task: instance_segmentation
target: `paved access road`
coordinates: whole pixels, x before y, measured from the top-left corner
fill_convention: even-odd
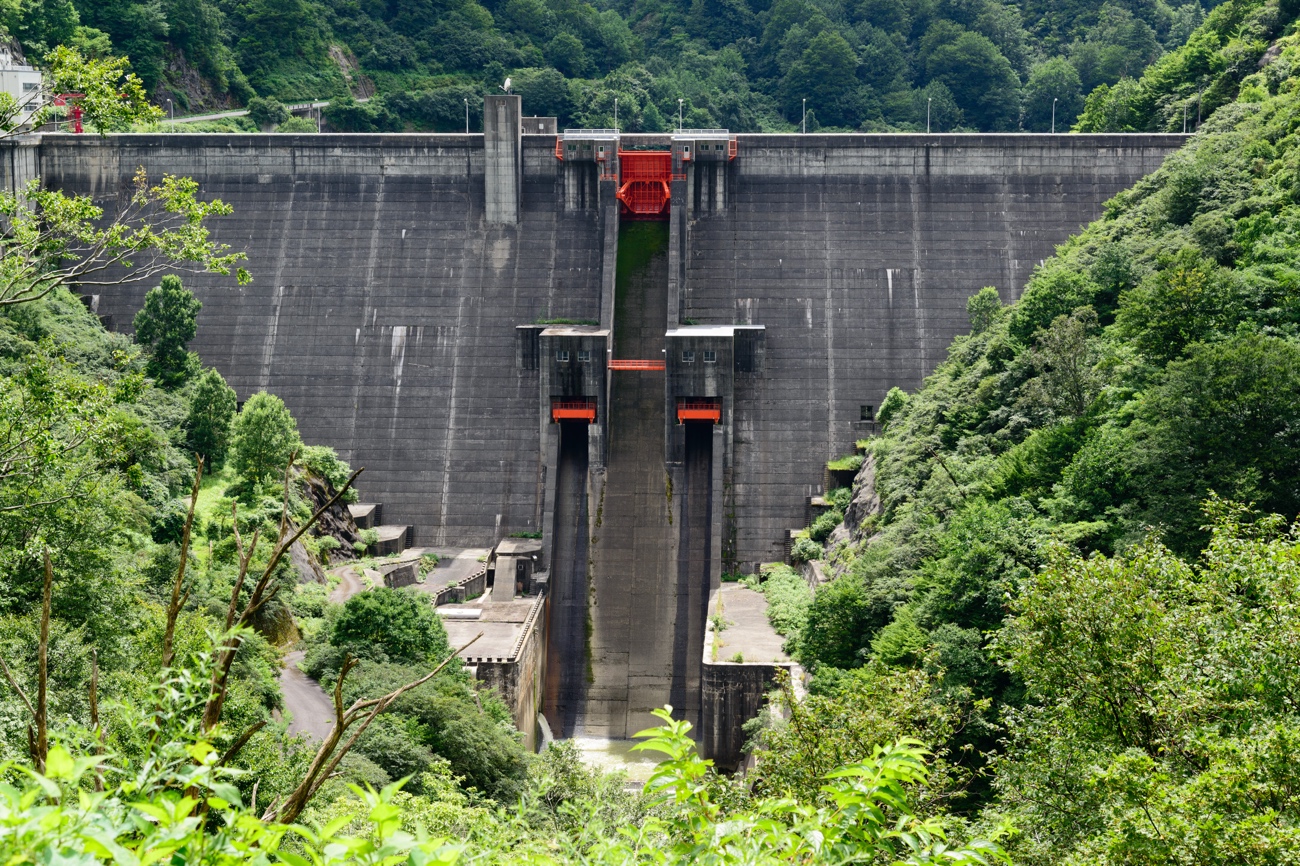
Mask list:
[[[332,700],[315,680],[311,679],[297,667],[304,657],[303,651],[294,651],[287,654],[280,678],[280,682],[286,710],[292,717],[288,729],[290,734],[304,734],[318,741],[323,741],[333,728],[334,709]]]

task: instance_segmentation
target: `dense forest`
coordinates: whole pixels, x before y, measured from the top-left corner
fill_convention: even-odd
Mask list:
[[[0,6],[0,23],[36,59],[52,44],[71,44],[88,56],[126,56],[156,102],[180,114],[245,103],[257,96],[281,100],[339,99],[328,116],[334,128],[356,131],[416,129],[450,131],[463,128],[465,98],[476,129],[481,98],[511,76],[529,114],[557,115],[562,126],[613,127],[616,98],[619,125],[629,131],[664,131],[676,125],[680,98],[686,127],[723,127],[742,132],[794,130],[806,116],[809,130],[925,130],[955,130],[1014,131],[1070,128],[1093,93],[1111,94],[1090,109],[1085,126],[1180,128],[1183,102],[1191,102],[1193,122],[1200,115],[1201,93],[1230,65],[1254,64],[1294,10],[1260,16],[1263,0],[1170,4],[1162,0],[1079,0],[1014,4],[993,0],[711,0],[431,0],[15,0]],[[1145,71],[1155,62],[1162,75],[1187,79],[1172,105],[1126,107]],[[1222,41],[1196,40],[1191,57],[1168,61],[1211,12],[1217,13]],[[1232,99],[1235,92],[1210,89],[1212,108]]]

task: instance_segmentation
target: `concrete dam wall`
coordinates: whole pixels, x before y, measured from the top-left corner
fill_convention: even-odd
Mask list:
[[[512,531],[542,529],[543,458],[537,437],[536,375],[516,365],[516,326],[544,319],[601,320],[607,226],[593,188],[584,201],[567,182],[552,136],[523,136],[521,213],[517,225],[486,222],[483,135],[117,135],[104,138],[47,135],[35,147],[34,169],[52,186],[89,194],[110,209],[126,198],[136,168],[195,177],[204,196],[224,199],[236,214],[214,222],[214,237],[249,253],[250,287],[206,275],[186,278],[204,304],[194,349],[223,372],[242,399],[262,387],[285,398],[308,441],[331,444],[356,465],[364,465],[366,496],[383,500],[387,520],[415,526],[415,543],[488,543]],[[868,427],[859,419],[893,385],[914,389],[966,325],[964,303],[980,287],[993,284],[1009,302],[1053,247],[1100,213],[1104,201],[1155,168],[1184,138],[1160,135],[740,135],[736,158],[721,168],[725,204],[689,189],[672,252],[670,316],[703,324],[753,323],[767,327],[767,369],[736,404],[733,557],[744,564],[777,556],[786,529],[803,524],[806,496],[818,491],[823,460],[847,452]],[[133,284],[100,297],[97,310],[126,331],[149,286]]]
[[[21,142],[0,165],[6,183],[37,172],[51,186],[91,195],[110,211],[126,201],[135,171],[189,175],[236,211],[212,225],[215,239],[248,252],[253,285],[203,275],[185,280],[204,303],[194,348],[245,397],[263,387],[286,399],[307,442],[332,445],[355,466],[364,466],[363,495],[383,503],[385,522],[412,525],[415,545],[490,545],[516,532],[542,532],[548,613],[544,685],[537,698],[557,735],[627,736],[652,722],[649,710],[671,701],[712,743],[736,740],[709,728],[743,723],[708,702],[725,691],[703,653],[711,594],[723,572],[781,558],[789,530],[805,525],[809,496],[823,492],[825,460],[850,452],[890,387],[916,388],[967,326],[965,301],[985,285],[1014,301],[1039,261],[1186,140],[1172,135],[728,135],[723,131],[687,131],[675,136],[521,135],[518,96],[488,96],[485,135],[194,135],[50,136]],[[95,303],[119,331],[128,329],[148,284],[104,292]]]

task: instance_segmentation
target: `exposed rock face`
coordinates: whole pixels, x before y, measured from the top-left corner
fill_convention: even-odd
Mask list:
[[[312,582],[326,584],[326,576],[320,565],[309,553],[300,539],[292,545],[289,550],[291,564],[298,574],[298,582],[303,583]]]
[[[845,513],[844,527],[848,530],[849,536],[855,542],[863,541],[860,525],[867,517],[881,513],[881,502],[875,488],[875,480],[876,468],[873,454],[868,452],[855,478],[852,489],[853,497]]]
[[[324,513],[312,531],[316,537],[331,536],[339,541],[340,547],[330,552],[331,562],[335,563],[355,559],[357,555],[352,545],[360,540],[359,531],[346,505],[340,501],[336,503]],[[336,492],[329,481],[306,471],[299,479],[304,494],[310,503],[314,512],[326,503]]]

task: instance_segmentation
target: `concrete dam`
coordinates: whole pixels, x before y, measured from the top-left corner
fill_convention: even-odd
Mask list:
[[[710,736],[745,719],[767,674],[744,686],[713,670],[704,647],[710,599],[723,573],[782,558],[790,530],[805,525],[809,498],[823,492],[826,460],[851,452],[890,386],[915,389],[967,326],[965,300],[985,285],[1014,301],[1039,261],[1186,140],[1177,135],[733,135],[724,130],[685,130],[673,135],[620,135],[613,129],[526,134],[518,96],[487,96],[484,134],[43,136],[15,143],[4,166],[9,182],[32,175],[113,209],[127,200],[136,168],[195,177],[205,198],[222,198],[236,213],[213,223],[214,239],[248,252],[251,286],[207,275],[185,278],[204,304],[193,349],[221,371],[242,399],[263,388],[287,401],[307,442],[332,445],[355,466],[366,466],[365,493],[383,502],[386,521],[411,525],[414,545],[493,545],[513,534],[541,533],[539,594],[546,602],[519,707],[541,709],[556,735],[626,737],[653,722],[648,710],[670,702]],[[96,298],[96,311],[127,329],[149,285],[130,285]]]

